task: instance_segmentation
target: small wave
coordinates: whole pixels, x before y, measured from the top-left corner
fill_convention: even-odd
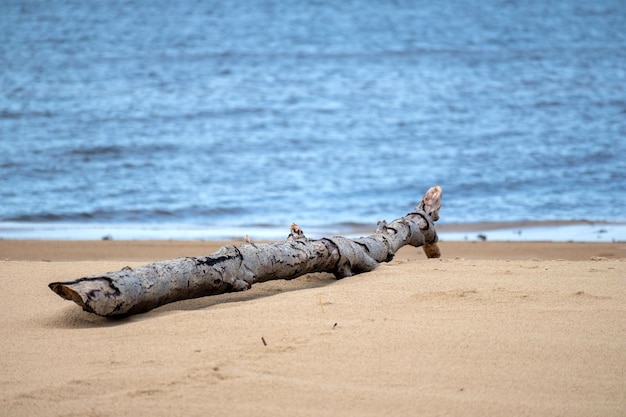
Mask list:
[[[86,157],[97,156],[116,156],[121,155],[124,151],[122,147],[118,146],[108,145],[103,146],[87,147],[84,148],[74,149],[68,152],[70,155]]]
[[[27,214],[5,217],[0,220],[4,222],[23,222],[28,223],[51,222],[74,221],[82,221],[89,220],[94,217],[90,213],[85,213],[61,214],[59,213],[35,213],[31,214]]]
[[[116,158],[132,153],[144,155],[148,155],[165,152],[166,153],[175,151],[177,149],[175,145],[171,144],[128,145],[117,144],[119,145],[104,145],[84,146],[77,148],[68,150],[66,154],[72,157],[85,158],[99,157],[100,158]],[[136,164],[137,162],[151,164],[151,160],[133,160],[132,162],[128,162],[128,164]]]
[[[110,211],[104,210],[96,210],[90,212],[44,213],[46,212],[17,215],[3,218],[2,221],[11,222],[38,223],[48,223],[68,222],[75,223],[99,221],[107,222],[114,221],[151,221],[174,216],[173,212],[166,210],[114,210]]]
[[[540,108],[548,108],[561,106],[564,104],[560,102],[553,100],[549,100],[545,101],[538,101],[535,105],[535,107]]]
[[[100,209],[91,211],[71,212],[45,212],[22,214],[4,217],[0,221],[9,222],[32,223],[64,223],[123,222],[144,223],[168,221],[179,221],[183,222],[190,219],[194,220],[213,219],[225,216],[239,215],[245,213],[245,209],[237,207],[218,207],[210,208],[196,206],[178,209],[165,209],[161,208],[143,209],[109,210]]]
[[[34,118],[49,118],[54,116],[53,112],[47,111],[13,111],[5,109],[0,110],[0,119],[13,119]]]

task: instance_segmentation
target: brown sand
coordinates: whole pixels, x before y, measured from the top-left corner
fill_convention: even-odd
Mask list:
[[[291,281],[275,281],[256,285],[249,291],[175,303],[129,319],[112,321],[82,312],[76,304],[61,299],[46,287],[48,283],[180,256],[212,253],[219,245],[214,242],[94,242],[0,241],[0,289],[2,320],[0,327],[0,416],[382,416],[458,415],[469,416],[626,416],[626,243],[561,243],[441,242],[444,259],[428,260],[415,248],[404,248],[391,263],[380,266],[376,271],[337,281],[327,274],[314,274]]]

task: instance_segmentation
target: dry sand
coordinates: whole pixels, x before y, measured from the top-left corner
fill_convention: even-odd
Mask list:
[[[427,260],[419,249],[403,248],[393,261],[369,273],[338,281],[326,274],[309,275],[292,281],[275,281],[256,285],[249,291],[180,302],[123,320],[107,320],[81,311],[78,306],[55,295],[46,284],[163,259],[212,253],[220,245],[214,242],[0,241],[0,289],[2,320],[0,327],[0,416],[424,416],[433,415],[494,416],[626,416],[626,243],[563,243],[441,242],[443,259]]]

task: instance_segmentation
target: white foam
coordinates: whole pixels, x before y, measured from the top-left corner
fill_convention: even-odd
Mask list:
[[[289,233],[289,226],[283,228],[254,226],[215,227],[203,225],[181,224],[92,224],[0,222],[0,238],[5,239],[77,240],[99,240],[103,239],[124,240],[241,240],[247,235],[253,240],[278,240],[285,239]],[[626,241],[626,224],[618,223],[611,223],[589,224],[554,225],[491,229],[487,227],[483,229],[477,228],[471,231],[439,231],[440,241],[472,241],[485,239],[491,241],[555,241],[600,242]],[[303,227],[307,236],[311,238],[340,235],[354,238],[371,233],[364,229],[357,232],[335,228],[312,227]],[[372,227],[371,234],[376,229]]]

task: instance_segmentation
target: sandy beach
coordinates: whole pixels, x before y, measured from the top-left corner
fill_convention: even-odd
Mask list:
[[[381,416],[453,415],[476,416],[622,416],[626,414],[626,243],[462,242],[441,242],[442,259],[426,259],[421,249],[403,248],[392,261],[374,271],[337,281],[330,274],[312,274],[290,281],[273,281],[256,285],[248,291],[174,303],[124,320],[108,320],[83,312],[76,304],[62,299],[48,289],[47,284],[164,259],[213,253],[223,242],[179,241],[48,241],[0,240],[0,294],[3,319],[0,325],[0,416]]]

